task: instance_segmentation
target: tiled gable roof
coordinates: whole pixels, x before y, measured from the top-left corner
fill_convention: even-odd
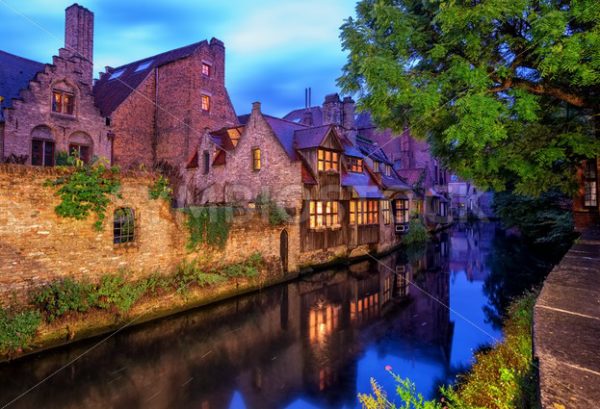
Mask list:
[[[295,123],[282,119],[263,114],[264,118],[271,128],[282,146],[291,160],[297,160],[298,156],[295,151],[294,140],[295,142],[294,135],[296,131],[308,128],[304,125]]]
[[[94,95],[96,100],[96,104],[103,116],[110,116],[115,109],[136,89],[147,76],[152,69],[177,60],[188,57],[192,54],[203,44],[209,44],[206,40],[169,51],[134,62],[115,68],[103,75],[94,85]],[[113,77],[121,71],[123,72],[117,77]]]
[[[27,88],[30,81],[34,79],[37,73],[44,70],[45,64],[24,58],[2,51],[0,51],[0,96],[3,97],[3,101],[0,105],[0,107],[5,108],[12,107],[12,99],[20,97],[20,90]],[[0,120],[2,120],[2,112],[0,109]]]
[[[294,136],[294,140],[296,148],[299,149],[315,148],[320,146],[324,141],[326,137],[332,129],[331,125],[323,125],[321,126],[315,126],[295,131]]]

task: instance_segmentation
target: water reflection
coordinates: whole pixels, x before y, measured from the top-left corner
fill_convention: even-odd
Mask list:
[[[214,409],[229,408],[357,408],[357,393],[370,391],[369,379],[374,376],[388,390],[394,390],[385,366],[390,365],[396,373],[411,378],[427,397],[434,396],[439,384],[451,380],[458,370],[469,364],[473,349],[501,335],[488,317],[499,305],[488,304],[486,293],[496,293],[506,283],[499,279],[488,289],[483,284],[498,263],[493,264],[497,232],[493,224],[456,228],[418,252],[393,254],[378,262],[366,261],[338,271],[325,271],[284,286],[128,330],[111,338],[10,406],[16,408],[188,408]],[[97,339],[6,365],[0,365],[0,407],[96,343]]]

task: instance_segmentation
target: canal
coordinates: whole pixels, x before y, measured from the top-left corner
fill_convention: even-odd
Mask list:
[[[491,223],[458,226],[440,235],[424,249],[398,252],[376,261],[368,260],[341,269],[322,271],[287,284],[169,318],[124,330],[106,339],[98,338],[0,365],[0,407],[19,408],[192,408],[204,409],[358,408],[357,394],[369,392],[371,376],[391,393],[395,386],[386,368],[415,382],[419,391],[429,398],[436,396],[439,385],[451,382],[457,374],[469,368],[475,350],[502,338],[500,323],[509,299],[542,280],[554,261],[534,256],[517,238],[511,237]]]

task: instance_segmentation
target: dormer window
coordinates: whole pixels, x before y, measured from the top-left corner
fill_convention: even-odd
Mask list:
[[[202,75],[208,77],[212,76],[211,75],[211,65],[206,63],[202,63],[201,70]]]
[[[211,101],[210,100],[210,96],[206,95],[202,95],[201,98],[201,108],[203,112],[209,112],[210,110],[210,105]]]
[[[318,171],[328,171],[332,170],[337,172],[339,169],[339,156],[338,152],[331,151],[323,149],[318,149],[317,156],[318,154]]]
[[[59,113],[69,115],[74,115],[74,93],[58,89],[54,89],[52,92],[52,112]]]
[[[385,166],[385,175],[387,176],[391,176],[391,165],[387,164]]]
[[[363,171],[363,160],[359,158],[349,157],[348,160],[348,167],[351,172],[360,173],[364,172]]]

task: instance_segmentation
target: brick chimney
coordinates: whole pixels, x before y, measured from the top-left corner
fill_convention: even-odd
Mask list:
[[[65,48],[74,56],[82,58],[82,62],[83,78],[91,83],[93,74],[93,40],[94,16],[92,12],[76,3],[65,9]]]
[[[355,126],[355,118],[354,120],[355,112],[355,101],[350,97],[348,96],[343,99],[343,115],[342,126],[347,130],[352,130]]]

